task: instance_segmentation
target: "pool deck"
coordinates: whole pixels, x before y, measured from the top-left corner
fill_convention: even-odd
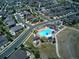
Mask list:
[[[43,28],[39,30],[38,31],[37,35],[39,35],[41,37],[48,37],[52,36],[52,31],[56,32],[55,31],[54,29],[50,29],[50,28],[46,26],[46,27]]]

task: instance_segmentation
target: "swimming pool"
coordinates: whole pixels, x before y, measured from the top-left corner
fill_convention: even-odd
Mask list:
[[[54,29],[47,28],[37,33],[39,35],[42,37],[49,37],[47,36],[52,35],[52,31],[54,31]]]

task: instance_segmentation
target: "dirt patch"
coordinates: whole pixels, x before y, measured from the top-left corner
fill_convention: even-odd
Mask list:
[[[65,29],[58,34],[57,36],[59,48],[59,52],[61,56],[62,59],[79,59],[78,54],[79,56],[79,45],[78,47],[79,43],[76,42],[79,40],[79,32],[75,30],[67,28]]]

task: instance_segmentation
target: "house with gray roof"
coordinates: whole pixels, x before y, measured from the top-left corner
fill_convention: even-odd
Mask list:
[[[7,26],[12,27],[16,25],[16,23],[12,17],[13,16],[8,16],[4,21],[4,22]]]
[[[16,25],[16,22],[13,20],[9,20],[11,21],[7,21],[6,24],[7,26],[12,27]]]
[[[11,55],[8,59],[30,59],[30,57],[26,55],[28,54],[24,51],[20,49],[19,49]]]
[[[12,35],[16,35],[16,31],[17,32],[23,29],[23,26],[19,25],[15,25],[17,26],[11,27],[10,32]]]
[[[20,25],[17,26],[15,26],[11,28],[12,31],[17,32],[22,29],[24,28]]]

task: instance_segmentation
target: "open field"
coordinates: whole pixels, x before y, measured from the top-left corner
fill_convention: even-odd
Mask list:
[[[76,24],[72,27],[79,29],[79,22],[78,24]]]
[[[59,46],[58,49],[59,47],[59,51],[61,58],[62,59],[79,59],[79,32],[75,30],[68,28],[65,29],[59,33],[58,32],[57,38]]]
[[[41,59],[48,59],[46,58],[50,59],[48,58],[54,59],[58,59],[57,54],[56,56],[55,46],[50,44],[51,43],[46,43],[42,44],[42,45],[39,49],[41,57]]]

